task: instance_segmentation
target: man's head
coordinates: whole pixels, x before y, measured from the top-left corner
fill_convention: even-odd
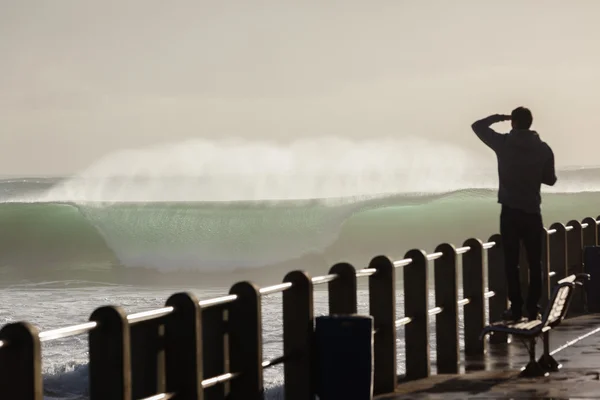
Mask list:
[[[518,107],[512,111],[511,115],[512,129],[528,129],[531,127],[533,118],[530,110],[524,107]]]

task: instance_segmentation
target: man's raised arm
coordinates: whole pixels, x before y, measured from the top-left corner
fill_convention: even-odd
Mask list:
[[[496,151],[499,146],[500,146],[504,139],[504,135],[497,132],[493,130],[490,126],[495,123],[505,121],[512,118],[508,115],[495,114],[474,122],[471,127],[478,137],[484,143],[493,150]]]

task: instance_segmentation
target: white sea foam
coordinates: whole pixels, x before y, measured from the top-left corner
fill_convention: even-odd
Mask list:
[[[353,140],[336,137],[325,137],[317,139],[301,139],[287,144],[259,141],[230,140],[214,141],[196,139],[144,148],[121,150],[107,155],[56,187],[29,201],[120,202],[187,201],[245,201],[319,199],[375,195],[385,193],[438,193],[471,188],[497,188],[497,176],[494,154],[490,151],[472,152],[450,142],[434,141],[422,138],[404,136],[399,138],[378,138],[367,140]],[[543,187],[546,192],[574,192],[600,190],[600,177],[575,168],[559,172],[559,182],[554,188]]]
[[[494,183],[493,169],[485,159],[450,143],[441,143],[419,138],[385,138],[359,141],[331,137],[318,139],[300,140],[286,145],[265,142],[193,140],[141,149],[124,150],[110,154],[48,192],[37,200],[86,202],[93,201],[199,201],[280,200],[347,197],[387,193],[424,192],[435,193],[464,188],[492,187]]]

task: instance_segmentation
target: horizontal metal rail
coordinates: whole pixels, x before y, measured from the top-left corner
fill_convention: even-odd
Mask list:
[[[175,397],[175,393],[162,393],[160,394],[159,394],[148,397],[141,399],[142,400],[167,400],[171,399]]]
[[[206,308],[214,306],[226,304],[231,303],[237,300],[237,295],[228,295],[219,297],[216,298],[199,301],[199,306],[202,308]]]
[[[428,261],[432,261],[437,259],[443,256],[443,252],[434,252],[436,253],[427,254],[426,258],[427,258]]]
[[[327,275],[314,277],[310,280],[312,281],[313,285],[318,285],[330,282],[338,278],[338,274],[331,274]]]
[[[43,342],[88,333],[98,325],[93,321],[72,326],[47,331],[39,333],[40,341]],[[174,311],[174,307],[165,307],[131,314],[126,317],[130,325],[165,316]],[[227,295],[219,297],[200,301],[199,305],[203,308],[231,303],[237,299],[237,295]],[[287,290],[293,286],[292,282],[287,282],[262,288],[259,291],[261,295],[267,295]],[[312,277],[312,283],[316,285],[326,283],[334,280],[339,276],[336,274]],[[356,272],[356,277],[363,277],[370,276],[377,271],[373,268],[366,268]],[[408,258],[393,262],[395,267],[399,267],[409,265],[413,260]],[[436,252],[426,255],[428,261],[435,260],[443,256],[443,252]],[[472,249],[468,246],[464,246],[456,249],[456,254],[464,254]],[[397,321],[397,325],[401,326],[410,322],[410,318],[406,317]],[[435,315],[443,311],[440,307],[429,310],[430,315]],[[495,242],[483,243],[483,248],[488,249],[494,246]],[[465,305],[469,303],[470,299],[464,299],[459,301],[459,305]],[[492,297],[494,293],[489,291],[486,296]],[[4,342],[0,341],[0,347],[5,346]],[[551,272],[549,276],[554,276],[556,272]]]
[[[224,383],[229,381],[239,376],[239,373],[226,373],[221,375],[220,375],[210,378],[204,379],[201,383],[202,388],[205,389],[213,386],[220,383]]]
[[[412,259],[408,258],[406,259],[402,259],[393,262],[395,268],[406,266],[412,263]],[[426,255],[426,260],[431,261],[441,258],[443,256],[443,252],[437,252],[431,253]],[[463,246],[455,249],[456,254],[463,254],[471,250],[471,247],[467,246]],[[482,244],[484,249],[488,249],[493,247],[497,244],[494,242],[487,242]]]
[[[555,229],[549,229],[547,232],[548,235],[552,235],[556,233],[558,231]]]
[[[366,268],[364,269],[363,269],[356,271],[356,277],[367,277],[372,275],[378,271],[374,268]]]
[[[50,341],[51,340],[69,337],[90,332],[93,329],[97,327],[97,322],[91,321],[93,322],[89,322],[71,326],[40,332],[39,335],[40,342]]]
[[[432,309],[428,310],[428,314],[431,316],[433,316],[439,314],[443,311],[443,308],[441,307],[435,307]]]
[[[288,360],[289,357],[285,356],[287,355],[283,355],[270,360],[266,360],[262,362],[262,365],[263,369],[266,369],[283,363]]]
[[[405,258],[407,259],[403,259],[396,261],[393,262],[394,267],[397,267],[395,268],[406,266],[412,263],[413,260],[410,258]]]
[[[455,249],[455,253],[458,255],[466,253],[471,250],[471,247],[469,246],[463,246],[465,247],[460,247]]]
[[[165,307],[158,309],[140,312],[128,315],[127,319],[130,324],[134,324],[161,317],[168,315],[175,310],[170,305],[169,307]]]
[[[496,243],[492,241],[490,242],[486,242],[482,244],[483,249],[487,249],[486,250],[491,248],[495,246],[496,244]]]
[[[88,333],[99,325],[94,321],[88,322],[66,327],[44,331],[39,333],[40,342],[44,342],[78,335]],[[164,308],[155,309],[131,314],[127,315],[127,319],[130,324],[135,324],[149,320],[165,316],[174,311],[174,307],[162,307]],[[221,304],[225,304],[235,301],[238,297],[235,295],[229,295],[212,299],[204,300],[199,302],[199,305],[204,308]],[[291,283],[281,285],[291,285]]]
[[[409,317],[404,317],[395,321],[396,327],[400,327],[409,324],[413,319]],[[438,306],[428,310],[428,316],[434,316],[443,312],[443,307]],[[463,306],[469,304],[471,300],[470,298],[463,298],[465,299],[458,300],[457,303],[458,306]],[[484,298],[490,298],[495,296],[495,291],[488,291],[484,293]]]
[[[396,327],[400,327],[408,324],[413,320],[409,317],[404,317],[397,320],[395,322]]]
[[[584,230],[586,228],[590,225],[587,223],[582,223],[581,225]]]
[[[565,228],[565,229],[567,232],[573,230],[574,227],[572,226],[568,226],[566,227]]]
[[[285,283],[278,284],[270,286],[269,286],[259,289],[259,293],[262,295],[267,295],[275,293],[282,292],[292,287],[292,283],[291,282],[287,282]]]
[[[458,306],[464,306],[470,303],[470,298],[465,298],[463,299],[462,299],[457,302]]]
[[[550,271],[548,275],[550,277],[554,277],[556,274],[556,272],[554,271]]]

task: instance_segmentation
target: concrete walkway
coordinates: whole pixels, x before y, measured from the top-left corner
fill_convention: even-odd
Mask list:
[[[600,315],[587,315],[566,320],[550,334],[550,347],[556,359],[563,367],[559,372],[551,373],[548,377],[525,379],[517,376],[521,368],[527,363],[528,355],[523,345],[517,340],[510,344],[488,345],[488,354],[478,358],[467,358],[464,362],[465,375],[434,375],[429,378],[405,383],[400,383],[395,393],[374,397],[379,400],[420,399],[600,399]],[[539,341],[537,355],[541,355],[543,347]]]

